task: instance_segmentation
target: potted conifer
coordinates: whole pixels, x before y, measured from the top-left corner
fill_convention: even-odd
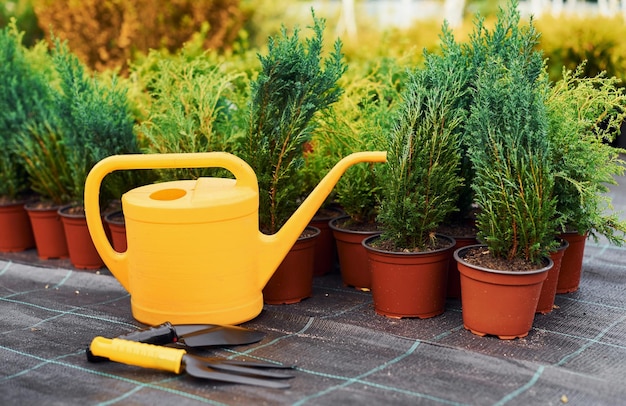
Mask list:
[[[259,56],[261,67],[258,77],[252,84],[247,133],[242,137],[238,153],[255,171],[259,184],[259,218],[261,231],[268,234],[276,233],[296,209],[302,192],[303,176],[301,169],[304,164],[305,148],[310,140],[316,123],[314,117],[337,100],[342,91],[337,82],[346,69],[341,50],[341,42],[337,40],[333,49],[327,59],[322,58],[325,21],[316,17],[313,12],[312,37],[303,42],[300,38],[300,30],[296,27],[291,35],[283,28],[278,36],[270,38],[267,55]],[[319,233],[319,229],[307,228],[267,284],[263,292],[266,303],[276,304],[297,302],[312,295],[314,239]],[[289,288],[287,284],[300,279],[301,287]],[[304,261],[293,259],[293,255],[304,255]]]
[[[52,59],[57,81],[50,84],[51,103],[47,106],[42,119],[32,125],[18,137],[18,148],[35,190],[43,201],[53,207],[61,217],[66,240],[67,251],[74,266],[83,269],[97,269],[104,265],[91,241],[86,225],[83,206],[85,181],[88,173],[94,164],[110,155],[139,152],[133,130],[133,118],[130,113],[125,90],[115,78],[107,81],[100,77],[91,76],[76,56],[72,54],[65,43],[55,38]],[[132,186],[134,174],[120,173],[111,175],[103,184],[103,191],[100,195],[103,202],[108,202],[111,198],[120,197],[122,191]],[[75,231],[78,238],[71,238]]]
[[[403,84],[404,70],[394,59],[381,59],[372,63],[365,71],[349,70],[342,78],[341,82],[346,91],[338,101],[320,119],[320,124],[313,138],[313,151],[311,160],[322,161],[322,169],[316,173],[325,173],[337,161],[351,152],[361,150],[379,150],[387,148],[385,134],[392,125],[394,110],[400,97],[399,87]],[[336,185],[333,200],[344,212],[344,216],[336,217],[329,222],[337,247],[339,266],[343,284],[361,290],[369,291],[371,287],[371,278],[365,250],[361,243],[366,238],[380,232],[376,218],[378,211],[378,197],[380,190],[374,171],[374,164],[362,163],[349,168]]]
[[[620,128],[626,117],[626,97],[616,78],[609,78],[602,74],[591,78],[582,76],[583,65],[574,72],[563,69],[563,76],[550,90],[547,101],[549,124],[548,136],[552,145],[551,160],[557,171],[554,188],[559,216],[559,235],[570,243],[564,254],[556,288],[557,293],[573,292],[579,288],[585,244],[588,234],[597,240],[598,236],[604,236],[612,244],[623,245],[625,241],[626,223],[613,212],[610,198],[606,193],[610,184],[615,184],[615,175],[624,175],[625,165],[619,154],[626,151],[609,145],[620,132]]]
[[[0,251],[8,252],[25,250],[33,247],[35,243],[28,215],[24,208],[29,196],[31,189],[23,163],[16,150],[15,139],[18,133],[25,130],[29,123],[37,119],[48,95],[46,81],[39,67],[29,59],[29,50],[22,45],[23,32],[18,32],[14,18],[11,23],[0,31],[0,90],[0,160]]]
[[[455,59],[427,53],[425,66],[410,73],[394,126],[388,137],[388,163],[380,167],[378,182],[382,185],[380,211],[377,217],[381,227],[382,234],[369,237],[363,241],[370,263],[374,306],[377,313],[391,317],[432,317],[444,312],[447,287],[448,266],[455,242],[453,238],[436,233],[438,227],[456,208],[457,194],[462,181],[459,175],[460,155],[460,137],[457,131],[464,117],[464,110],[458,105],[464,93],[468,70],[456,69]]]
[[[509,339],[526,336],[531,328],[543,281],[553,264],[548,254],[555,248],[556,214],[553,187],[555,173],[549,158],[548,121],[545,105],[548,83],[541,54],[534,49],[539,39],[531,21],[528,26],[520,26],[516,2],[512,2],[507,10],[501,10],[493,31],[486,30],[479,18],[468,52],[485,57],[474,79],[475,89],[474,98],[465,130],[471,142],[469,153],[474,172],[472,185],[478,210],[477,219],[478,237],[485,245],[472,245],[454,251],[461,275],[464,327],[478,335],[495,335],[503,339]]]

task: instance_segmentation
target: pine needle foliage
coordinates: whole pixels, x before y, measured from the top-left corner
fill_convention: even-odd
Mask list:
[[[535,50],[539,36],[534,29],[532,22],[526,27],[520,27],[515,1],[508,10],[501,10],[494,31],[486,30],[479,20],[470,42],[472,54],[477,61],[483,61],[477,72],[474,95],[466,128],[470,147],[469,154],[475,175],[472,185],[479,210],[477,216],[478,238],[486,243],[493,257],[508,259],[520,258],[532,263],[540,263],[554,245],[555,226],[554,173],[550,160],[550,145],[547,137],[548,123],[545,102],[548,86],[541,54]]]
[[[0,196],[13,200],[28,192],[30,187],[24,165],[15,148],[15,138],[18,133],[24,131],[30,121],[41,115],[41,110],[48,97],[48,90],[45,77],[28,59],[27,50],[22,44],[24,33],[18,30],[15,19],[12,19],[8,25],[0,31],[0,96]]]
[[[407,87],[403,95],[395,125],[389,133],[387,164],[380,167],[379,182],[382,186],[380,210],[378,218],[383,230],[380,241],[388,241],[396,251],[425,251],[433,247],[436,229],[451,212],[455,211],[458,191],[462,181],[459,175],[460,155],[460,138],[457,130],[465,116],[463,109],[458,106],[464,93],[468,70],[456,69],[455,60],[431,54],[426,56],[425,67],[412,72],[409,76]]]
[[[106,86],[95,77],[90,75],[76,56],[72,54],[65,43],[55,38],[55,45],[52,51],[52,61],[58,80],[58,86],[51,87],[52,101],[46,108],[44,117],[39,121],[30,123],[28,130],[22,133],[19,138],[19,148],[34,189],[44,199],[49,199],[56,204],[71,203],[82,205],[86,178],[93,165],[107,156],[118,154],[139,152],[133,129],[133,119],[127,102],[125,90],[115,79]],[[117,175],[107,180],[107,187],[102,195],[102,198],[119,197],[123,188],[128,187],[127,175]]]
[[[234,92],[238,89],[233,83],[243,74],[228,72],[208,51],[193,56],[194,50],[186,47],[174,56],[165,56],[155,51],[148,57],[155,63],[146,73],[147,81],[145,87],[150,96],[148,119],[142,123],[137,129],[145,145],[143,149],[144,153],[187,153],[217,151],[232,151],[234,140],[231,132],[236,126],[232,124],[231,116],[236,107],[233,101],[240,97]],[[195,179],[213,173],[208,168],[182,168],[173,170],[158,170],[160,180]]]
[[[523,61],[511,61],[507,67],[498,59],[489,59],[478,79],[478,89],[467,127],[474,141],[469,153],[476,173],[473,185],[476,201],[480,209],[477,215],[478,238],[486,243],[494,257],[509,259],[520,258],[533,263],[539,263],[549,253],[555,233],[554,225],[555,203],[553,196],[553,172],[549,159],[549,143],[547,137],[547,120],[541,87],[528,81]]]
[[[300,41],[300,31],[297,27],[290,36],[284,26],[280,34],[269,39],[267,56],[259,55],[262,70],[252,84],[248,134],[242,139],[241,154],[257,174],[260,192],[260,227],[264,232],[275,233],[291,215],[301,194],[300,171],[304,164],[304,146],[310,141],[315,125],[314,115],[337,101],[342,91],[337,82],[346,69],[341,50],[341,43],[338,39],[327,59],[322,58],[325,21],[316,17],[313,12],[313,36],[304,41]]]
[[[306,169],[312,179],[311,184],[317,184],[324,174],[329,170],[342,158],[353,152],[381,150],[386,150],[386,133],[392,127],[394,118],[393,113],[400,99],[400,88],[404,82],[406,70],[391,58],[382,58],[375,61],[364,70],[350,68],[341,79],[340,83],[345,90],[340,99],[320,116],[319,123],[311,142],[312,150],[306,159]],[[335,187],[333,201],[339,204],[354,223],[375,226],[379,202],[380,186],[377,181],[374,169],[378,164],[361,163],[349,167]]]
[[[552,147],[551,160],[558,171],[555,181],[555,194],[558,200],[557,207],[561,231],[575,231],[582,235],[589,232],[594,239],[603,234],[612,244],[621,245],[625,243],[626,224],[613,210],[611,199],[608,194],[608,185],[616,184],[615,176],[622,176],[625,171],[625,163],[618,155],[626,151],[609,146],[619,133],[621,124],[626,118],[626,98],[617,78],[609,78],[602,74],[592,77],[584,77],[584,66],[580,65],[576,71],[563,69],[562,78],[551,88],[547,102],[549,121],[549,137]]]

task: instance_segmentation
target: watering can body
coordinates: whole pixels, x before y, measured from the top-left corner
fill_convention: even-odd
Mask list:
[[[155,326],[166,321],[176,324],[237,324],[253,319],[261,312],[263,305],[263,288],[346,169],[356,162],[384,162],[385,152],[355,153],[345,158],[333,168],[281,229],[274,235],[265,235],[258,230],[258,214],[259,204],[257,179],[253,171],[243,160],[223,151],[190,154],[121,155],[104,158],[89,173],[85,187],[85,207],[88,226],[95,246],[106,265],[131,296],[131,307],[134,317],[141,322]],[[171,168],[179,167],[218,167],[228,169],[236,178],[200,178],[196,180],[183,180],[147,185],[132,190],[122,195],[122,207],[126,221],[127,249],[123,254],[114,251],[105,234],[100,216],[99,191],[102,180],[107,174],[116,170]]]

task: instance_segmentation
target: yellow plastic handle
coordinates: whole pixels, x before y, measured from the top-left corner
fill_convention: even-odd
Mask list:
[[[91,170],[86,179],[84,198],[87,222],[92,239],[102,259],[125,289],[130,292],[126,267],[127,257],[126,253],[118,253],[113,249],[106,236],[100,216],[99,197],[101,184],[106,175],[117,170],[150,169],[215,167],[227,169],[234,175],[238,186],[253,188],[256,192],[258,188],[257,178],[253,170],[246,162],[234,155],[224,152],[206,152],[202,153],[141,154],[116,155],[108,157],[97,163]]]
[[[93,355],[105,357],[112,361],[142,367],[168,371],[178,374],[182,373],[182,359],[186,352],[185,350],[154,345],[120,339],[110,339],[102,337],[96,337],[91,341],[90,350]]]

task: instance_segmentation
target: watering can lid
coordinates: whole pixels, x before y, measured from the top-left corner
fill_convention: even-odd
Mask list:
[[[183,180],[147,185],[131,190],[122,196],[124,216],[128,219],[132,219],[162,223],[193,223],[209,221],[221,221],[256,213],[258,209],[258,192],[250,187],[239,187],[234,179],[206,177],[195,180]]]

